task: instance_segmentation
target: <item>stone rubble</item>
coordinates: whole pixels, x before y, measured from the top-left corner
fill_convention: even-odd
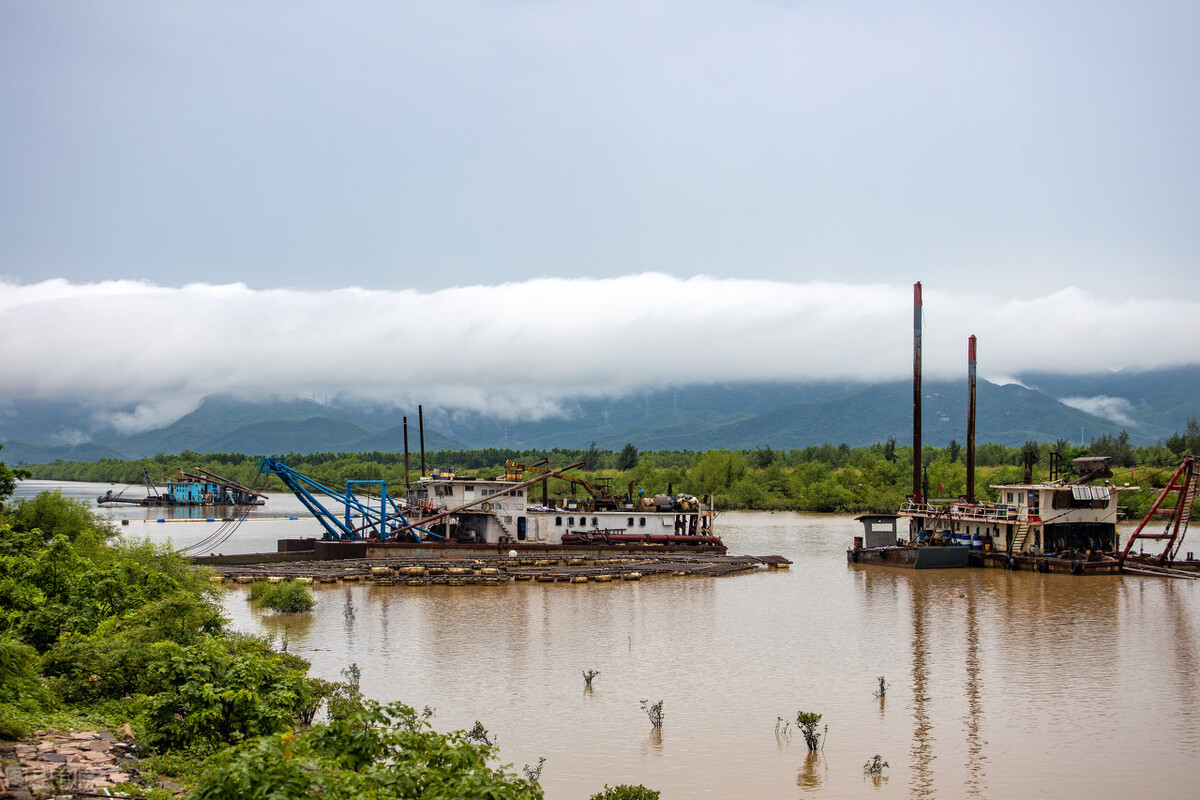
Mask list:
[[[22,743],[4,744],[0,750],[6,765],[0,780],[0,798],[40,798],[86,796],[130,797],[117,791],[114,786],[132,781],[133,777],[122,762],[128,762],[129,746],[107,732],[89,731],[60,732],[41,732],[37,744]]]

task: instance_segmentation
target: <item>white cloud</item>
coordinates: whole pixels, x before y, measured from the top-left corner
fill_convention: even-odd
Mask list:
[[[1091,397],[1077,396],[1062,398],[1061,403],[1093,415],[1108,419],[1121,424],[1132,424],[1129,414],[1133,409],[1132,405],[1127,399],[1102,395]]]
[[[60,279],[33,284],[0,283],[0,338],[8,344],[0,355],[5,399],[46,398],[82,400],[97,408],[135,408],[105,417],[123,432],[159,426],[190,411],[206,395],[356,396],[412,407],[418,403],[517,417],[554,415],[565,400],[578,396],[621,395],[641,388],[713,381],[835,379],[891,380],[911,375],[912,286],[672,277],[649,273],[602,279],[543,279],[419,292],[347,288],[328,291],[255,290],[241,284],[164,287],[129,280],[77,285]],[[978,335],[980,377],[1038,370],[1098,371],[1109,364],[1076,358],[1080,341],[1109,363],[1155,367],[1177,362],[1145,360],[1170,351],[1148,346],[1155,341],[1200,341],[1200,303],[1170,300],[1104,300],[1076,288],[1016,301],[944,292],[924,288],[924,371],[929,378],[965,376],[967,336]]]

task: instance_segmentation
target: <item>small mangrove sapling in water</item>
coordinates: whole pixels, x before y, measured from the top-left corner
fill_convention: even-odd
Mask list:
[[[640,700],[642,710],[646,712],[653,728],[661,728],[663,723],[664,718],[663,705],[664,701],[660,700],[652,705],[648,705],[648,700]]]
[[[797,724],[804,737],[808,749],[814,751],[818,750],[823,736],[827,731],[828,725],[821,733],[816,730],[823,715],[811,712],[798,711],[796,719]]]
[[[589,669],[582,671],[582,674],[586,687],[591,687],[593,679],[601,673],[597,670]]]
[[[882,760],[881,755],[877,754],[868,760],[864,766],[864,773],[871,776],[876,777],[882,775],[883,769],[889,767],[888,762]]]
[[[879,688],[873,695],[878,699],[883,700],[886,696],[887,687],[888,685],[884,676],[877,676],[877,679]]]

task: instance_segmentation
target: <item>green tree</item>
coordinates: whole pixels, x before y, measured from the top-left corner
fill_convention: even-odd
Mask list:
[[[601,454],[594,439],[590,445],[583,458],[584,464],[583,469],[589,471],[594,471],[600,467],[601,458]]]
[[[618,470],[625,471],[633,469],[638,463],[639,454],[637,448],[631,443],[627,443],[618,455],[616,465]]]
[[[776,459],[777,453],[768,445],[764,445],[754,452],[752,458],[752,463],[755,468],[760,469],[764,469],[771,465]]]
[[[5,500],[12,495],[15,490],[17,480],[26,479],[30,477],[30,473],[26,470],[19,469],[15,470],[11,469],[2,461],[0,461],[0,509],[3,509]],[[4,447],[0,442],[0,450]]]
[[[1123,429],[1118,436],[1114,437],[1108,434],[1104,434],[1091,440],[1089,448],[1093,456],[1106,456],[1110,458],[1113,467],[1130,467],[1136,465],[1132,447],[1129,440],[1129,433]]]

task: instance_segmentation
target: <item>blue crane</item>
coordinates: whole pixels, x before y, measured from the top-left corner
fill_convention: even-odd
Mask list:
[[[401,509],[389,493],[386,481],[348,480],[343,494],[291,468],[281,459],[266,457],[259,460],[259,472],[277,475],[322,525],[326,532],[323,538],[330,541],[350,541],[368,538],[372,535],[382,542],[402,538],[414,541],[422,541],[422,534],[439,539],[444,537],[409,522]],[[377,486],[378,496],[358,497],[355,493],[355,486]],[[323,495],[327,502],[341,504],[342,512],[340,516],[329,510],[316,494]]]

